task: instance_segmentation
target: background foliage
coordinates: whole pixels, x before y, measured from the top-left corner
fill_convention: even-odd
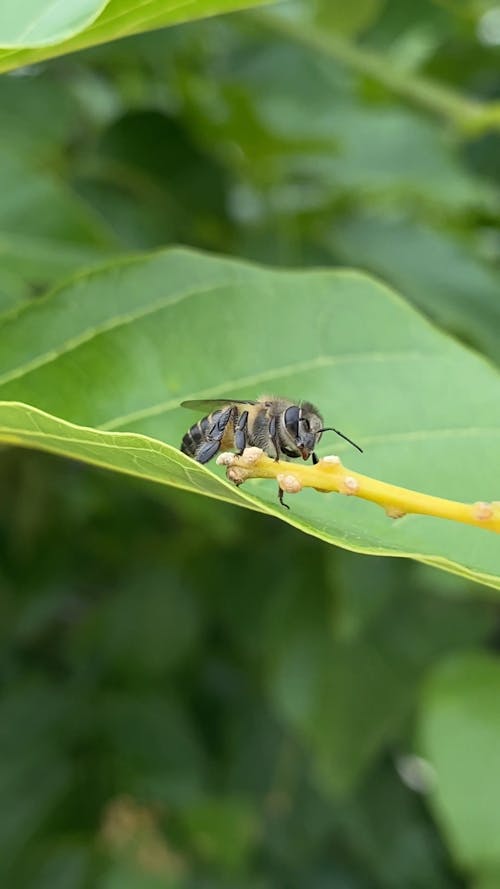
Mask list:
[[[3,885],[41,889],[113,889],[291,887],[372,889],[495,887],[500,885],[498,608],[494,592],[412,563],[356,556],[306,537],[275,520],[191,495],[151,486],[36,453],[4,449],[0,466],[0,547],[2,695],[0,701],[0,877]],[[438,325],[496,363],[499,359],[499,143],[494,114],[475,120],[471,97],[493,103],[500,92],[498,73],[500,26],[491,2],[369,0],[345,4],[316,2],[271,12],[245,13],[146,34],[2,76],[0,84],[0,180],[0,308],[10,312],[84,269],[174,242],[280,266],[353,265],[395,285]]]

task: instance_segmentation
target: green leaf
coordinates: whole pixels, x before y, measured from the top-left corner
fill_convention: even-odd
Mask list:
[[[88,883],[88,873],[91,863],[91,853],[82,840],[71,837],[71,841],[66,838],[62,841],[45,844],[42,860],[36,863],[37,871],[35,879],[26,883],[26,889],[68,889],[83,889]]]
[[[99,609],[95,608],[87,620],[78,627],[71,639],[71,653],[74,660],[92,657],[92,652],[98,649],[102,651],[102,663],[120,677],[144,677],[151,682],[182,662],[192,651],[196,638],[198,619],[196,605],[190,591],[185,585],[181,587],[176,576],[167,578],[156,571],[147,571],[147,581],[143,573],[140,578],[131,576],[128,583],[122,583],[116,596],[110,596]]]
[[[72,0],[71,4],[55,3],[50,0],[26,0],[22,3],[5,2],[0,10],[0,44],[4,47],[18,48],[39,47],[56,43],[77,33],[90,24],[106,6],[108,0]]]
[[[469,655],[457,658],[441,667],[431,678],[423,702],[420,730],[424,754],[428,757],[435,771],[436,777],[435,789],[431,797],[436,813],[456,858],[465,868],[487,872],[500,870],[500,813],[498,802],[500,791],[500,713],[498,705],[500,693],[500,665],[497,658],[485,655]]]
[[[0,871],[7,866],[49,814],[60,804],[72,782],[72,767],[64,747],[76,716],[71,698],[60,687],[56,694],[47,682],[29,680],[25,682],[11,682],[0,698],[0,713],[2,729],[0,736],[0,791],[4,808],[0,829]]]
[[[189,3],[180,3],[176,0],[150,0],[146,3],[136,0],[79,0],[69,3],[54,3],[50,0],[29,0],[21,4],[13,0],[4,0],[0,14],[0,71],[5,71],[129,35],[247,7],[261,5],[269,0],[193,0]]]
[[[270,692],[275,708],[299,736],[305,748],[312,752],[312,776],[323,793],[344,796],[357,783],[376,757],[404,733],[404,727],[421,686],[422,678],[432,662],[446,653],[486,638],[491,625],[487,613],[479,614],[475,602],[468,601],[450,612],[449,603],[414,586],[407,572],[401,575],[400,585],[391,581],[389,569],[406,570],[404,565],[395,566],[382,559],[375,562],[351,556],[335,561],[349,576],[331,586],[335,594],[329,599],[321,596],[321,576],[311,576],[311,568],[300,574],[300,563],[293,565],[293,579],[286,576],[281,586],[273,579],[273,596],[267,607],[267,620],[257,627],[270,668],[267,672]],[[383,585],[386,592],[386,600],[355,637],[347,640],[339,616],[341,586],[346,585],[351,595],[363,595],[368,611],[370,598]],[[315,591],[314,604],[303,593],[308,583]]]
[[[378,0],[360,0],[355,4],[346,4],[341,0],[314,0],[313,6],[315,10],[316,23],[321,27],[345,34],[355,34],[371,25],[380,13],[382,3]]]
[[[199,140],[223,157],[252,185],[257,185],[256,201],[265,188],[270,205],[281,214],[300,214],[326,207],[328,228],[332,219],[332,209],[345,201],[385,212],[390,206],[413,210],[424,216],[455,216],[473,209],[495,214],[499,207],[499,195],[495,186],[464,166],[457,144],[428,119],[407,107],[371,101],[351,73],[335,59],[324,60],[318,52],[284,41],[250,43],[233,35],[223,65],[214,72],[212,57],[200,58],[201,71],[182,67],[183,99],[190,103],[190,117],[198,131]],[[214,115],[214,104],[224,108],[224,114]],[[210,79],[211,91],[204,89],[205,78]],[[210,28],[206,28],[206,44],[210,45]],[[234,152],[235,142],[242,150]]]
[[[100,733],[105,739],[106,748],[111,752],[109,767],[117,786],[126,787],[129,793],[141,799],[162,802],[170,806],[175,804],[188,806],[200,798],[204,782],[205,756],[190,715],[179,702],[169,696],[163,686],[161,691],[110,691],[99,697],[96,707]]]
[[[106,225],[100,215],[76,193],[71,182],[64,176],[64,145],[77,140],[78,127],[82,125],[74,106],[74,99],[57,83],[47,84],[41,78],[0,78],[0,131],[9,133],[9,137],[0,147],[0,190],[2,194],[0,209],[0,310],[7,309],[54,284],[58,279],[107,259],[118,252],[119,245],[111,228]]]
[[[252,850],[258,830],[258,821],[252,806],[243,799],[225,797],[224,799],[211,798],[205,799],[187,809],[181,816],[184,828],[190,836],[190,840],[200,857],[217,864],[225,871],[235,873],[242,869]]]
[[[467,242],[462,243],[444,232],[416,223],[406,216],[389,214],[385,219],[364,213],[342,217],[342,222],[326,235],[326,241],[343,261],[361,263],[366,270],[379,275],[404,291],[415,304],[441,324],[500,363],[500,341],[498,335],[500,320],[500,307],[498,297],[500,281],[495,270],[476,256]]]
[[[469,501],[497,499],[500,473],[500,378],[488,363],[441,333],[385,286],[355,271],[277,271],[206,256],[189,250],[169,250],[112,265],[76,279],[65,287],[14,314],[0,315],[0,400],[0,436],[3,441],[44,449],[270,513],[320,538],[360,552],[408,556],[500,588],[500,555],[497,538],[492,532],[427,517],[409,516],[394,523],[379,508],[355,498],[328,497],[308,489],[292,500],[290,513],[278,506],[275,484],[262,480],[234,489],[215,465],[199,466],[177,450],[184,431],[198,417],[178,408],[182,399],[225,396],[254,398],[266,390],[294,398],[308,398],[319,405],[328,423],[334,423],[365,448],[361,456],[340,439],[323,437],[319,453],[340,453],[346,465],[376,478],[443,497]]]

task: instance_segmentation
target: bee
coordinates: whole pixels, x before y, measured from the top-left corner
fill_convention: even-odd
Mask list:
[[[277,462],[282,455],[292,459],[300,457],[306,461],[311,455],[314,465],[319,461],[314,449],[325,431],[333,431],[362,452],[359,446],[340,431],[331,427],[324,427],[322,415],[314,405],[307,401],[294,402],[280,397],[262,396],[257,400],[218,399],[185,401],[180,405],[190,409],[210,412],[186,431],[181,444],[181,451],[203,464],[211,460],[220,450],[234,450],[240,455],[246,447],[252,446],[260,448]],[[280,488],[280,502],[283,502]]]

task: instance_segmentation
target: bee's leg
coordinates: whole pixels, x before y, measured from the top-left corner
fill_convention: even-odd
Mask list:
[[[274,446],[276,451],[275,462],[279,462],[281,450],[280,448],[277,430],[277,426],[276,417],[272,417],[269,423],[269,435]],[[280,497],[280,502],[283,503],[281,495]]]
[[[214,440],[203,443],[198,449],[195,457],[196,461],[203,464],[208,462],[216,455],[220,448],[221,444],[220,440]]]
[[[312,454],[312,461],[314,465],[318,464],[319,463],[319,459],[315,453],[314,451]]]
[[[283,497],[284,493],[281,487],[279,485],[278,492],[278,497],[281,505],[288,509],[291,508],[284,502]]]
[[[243,411],[239,417],[234,429],[234,446],[238,454],[241,455],[247,444],[247,431],[248,411]]]
[[[207,439],[197,450],[195,459],[201,463],[206,463],[216,455],[220,448],[226,427],[233,413],[233,407],[231,406],[220,413],[215,424],[211,428],[207,435]]]

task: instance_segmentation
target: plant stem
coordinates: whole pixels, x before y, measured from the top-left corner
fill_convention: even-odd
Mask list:
[[[272,30],[295,41],[332,57],[342,64],[359,74],[371,77],[387,89],[423,109],[443,118],[468,135],[476,136],[490,130],[500,130],[500,101],[486,103],[465,97],[452,89],[438,84],[428,78],[402,70],[377,53],[358,46],[345,38],[331,32],[323,31],[307,22],[298,22],[269,11],[264,11],[255,14],[259,21]]]
[[[362,498],[382,506],[390,517],[399,518],[409,513],[432,516],[468,524],[495,532],[500,534],[500,502],[470,504],[449,500],[400,487],[368,477],[346,468],[337,457],[323,458],[316,466],[296,464],[280,461],[274,461],[257,448],[247,448],[242,455],[224,454],[219,457],[217,462],[226,465],[228,478],[239,485],[249,478],[276,478],[282,490],[288,493],[296,493],[304,487],[311,487],[322,493],[335,492]]]

